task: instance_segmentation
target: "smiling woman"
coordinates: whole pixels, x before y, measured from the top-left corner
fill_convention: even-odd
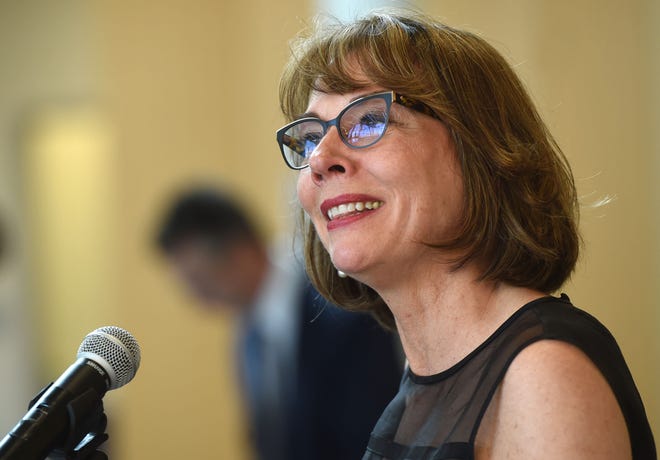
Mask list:
[[[483,266],[482,278],[508,280],[518,285],[536,287],[549,292],[559,288],[574,268],[579,246],[576,194],[569,166],[535,109],[517,76],[495,49],[475,35],[417,18],[400,22],[395,16],[380,15],[336,29],[329,27],[299,43],[281,81],[281,104],[284,114],[296,125],[312,100],[326,93],[364,95],[368,86],[392,90],[415,102],[405,105],[440,117],[453,140],[467,192],[464,197],[465,210],[459,231],[449,239],[424,241],[429,244],[464,250],[455,262],[459,266],[479,257]],[[391,313],[374,292],[348,280],[342,283],[333,278],[334,267],[313,231],[309,236],[312,275],[322,284],[327,279],[333,291],[324,290],[337,302],[348,307],[368,308],[388,326],[393,326]],[[420,158],[407,155],[404,169],[416,166],[429,167]]]
[[[552,297],[574,270],[579,250],[577,195],[570,167],[511,67],[493,47],[472,33],[449,27],[421,14],[393,11],[375,13],[348,24],[322,25],[296,43],[280,84],[280,105],[290,123],[278,131],[277,140],[287,165],[299,171],[298,196],[304,212],[307,269],[321,293],[342,307],[372,312],[386,327],[398,330],[409,364],[399,392],[375,427],[363,459],[635,458],[655,459],[655,446],[643,406],[633,379],[613,337],[597,320],[571,304],[567,296]]]

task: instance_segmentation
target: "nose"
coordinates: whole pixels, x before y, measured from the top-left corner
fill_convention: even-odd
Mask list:
[[[318,184],[332,176],[339,175],[343,175],[349,172],[352,168],[350,149],[342,140],[336,127],[329,128],[309,158],[309,165],[314,182]]]

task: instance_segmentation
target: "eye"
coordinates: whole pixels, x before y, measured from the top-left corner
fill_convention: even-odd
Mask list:
[[[358,124],[366,126],[372,127],[384,124],[387,120],[387,114],[382,111],[375,111],[369,112],[364,114],[360,119]]]
[[[356,121],[356,123],[347,127],[348,129],[344,132],[344,136],[352,145],[361,146],[367,145],[372,143],[379,138],[383,133],[387,124],[387,113],[380,110],[374,110],[362,114]]]
[[[309,157],[313,151],[318,145],[322,137],[321,133],[315,132],[317,133],[310,133],[306,134],[302,140],[304,146],[304,150],[297,152],[305,157]]]
[[[309,129],[305,131],[300,133],[300,141],[304,149],[298,153],[305,157],[309,157],[313,151],[319,144],[324,134],[322,130],[320,130],[316,127],[313,129]]]
[[[318,144],[323,136],[321,132],[307,132],[309,133],[305,133],[302,137],[302,140],[306,143],[313,143]]]

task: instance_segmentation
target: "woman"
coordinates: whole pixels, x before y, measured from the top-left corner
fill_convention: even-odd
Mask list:
[[[276,134],[287,165],[299,170],[298,197],[305,212],[307,269],[321,293],[340,306],[372,312],[385,325],[398,330],[409,365],[397,395],[375,427],[363,459],[630,459],[656,459],[654,442],[639,394],[614,339],[595,319],[570,304],[567,296],[552,297],[573,271],[579,249],[577,198],[570,166],[540,118],[517,76],[497,51],[474,34],[444,26],[421,14],[377,13],[347,25],[323,27],[298,42],[281,80],[280,97],[283,112],[291,122]]]

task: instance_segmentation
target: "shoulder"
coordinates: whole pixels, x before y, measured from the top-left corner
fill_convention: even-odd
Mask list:
[[[631,458],[631,449],[625,421],[616,399],[609,385],[593,362],[578,348],[565,342],[553,340],[542,340],[527,347],[513,360],[488,410],[477,439],[478,458],[513,458],[564,459]]]

